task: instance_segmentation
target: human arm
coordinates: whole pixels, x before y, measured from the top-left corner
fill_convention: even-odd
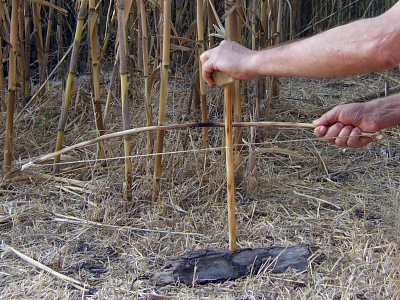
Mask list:
[[[361,132],[374,133],[380,130],[398,125],[400,125],[400,94],[391,96],[364,103],[357,103],[341,105],[334,108],[312,123],[318,127],[313,131],[318,138],[324,136],[326,141],[330,143],[335,143],[339,146],[344,147],[359,148],[364,146],[371,142],[373,138],[367,137],[361,137]]]
[[[238,79],[251,79],[259,75],[267,75],[283,77],[287,76],[294,77],[334,77],[348,75],[389,68],[400,62],[400,16],[400,2],[392,7],[389,11],[375,18],[364,19],[331,29],[327,31],[306,39],[261,51],[253,51],[246,48],[237,43],[224,41],[217,47],[204,52],[201,57],[202,67],[202,75],[209,85],[213,84],[211,74],[215,69],[229,74]]]

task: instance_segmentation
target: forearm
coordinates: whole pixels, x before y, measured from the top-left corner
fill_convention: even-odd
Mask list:
[[[400,11],[398,3],[390,12],[375,18],[360,20],[346,25],[337,27],[307,39],[258,52],[252,54],[250,66],[254,69],[254,73],[260,75],[315,77],[334,77],[348,75],[389,68],[400,62],[400,55],[396,49],[400,49],[400,19],[397,15]]]

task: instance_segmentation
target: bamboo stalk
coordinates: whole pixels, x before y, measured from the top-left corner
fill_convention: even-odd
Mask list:
[[[18,30],[18,16],[19,0],[12,0],[12,13],[11,18],[10,41],[10,46],[8,72],[8,98],[7,107],[6,128],[5,139],[4,160],[4,164],[3,169],[6,176],[10,172],[11,168],[12,156],[12,147],[13,127],[14,107],[16,95],[16,71],[17,66],[16,62],[18,50],[17,40]]]
[[[96,0],[89,0],[89,5],[90,13],[88,23],[89,21],[89,37],[90,45],[92,52],[92,73],[93,77],[94,97],[93,101],[95,121],[97,130],[98,137],[104,134],[104,129],[102,109],[101,105],[100,82],[100,67],[97,37],[98,39],[97,30],[98,28],[97,23],[99,16],[96,10]],[[98,145],[97,154],[98,158],[102,159],[105,158],[105,151],[103,142],[99,142]]]
[[[164,0],[163,2],[164,6],[163,15],[164,22],[163,27],[163,54],[162,61],[161,78],[161,82],[159,104],[159,109],[158,124],[160,125],[164,124],[165,120],[166,110],[167,94],[168,76],[170,53],[170,32],[171,10],[171,0]],[[153,191],[153,200],[157,199],[160,193],[161,185],[162,159],[163,146],[164,138],[164,131],[160,129],[157,133],[156,153],[160,153],[155,158],[154,174]]]
[[[123,116],[123,129],[126,130],[130,128],[129,116],[128,93],[127,55],[128,54],[127,47],[126,23],[125,22],[125,5],[124,0],[117,0],[118,10],[118,30],[119,54],[120,58],[119,63],[120,76],[121,90],[122,112]],[[131,148],[131,141],[129,136],[125,134],[124,139],[124,146],[125,166],[125,189],[124,194],[127,200],[131,200],[132,198],[131,190],[132,184],[132,164],[130,158],[129,159]]]
[[[145,85],[145,99],[144,103],[145,107],[146,117],[147,126],[152,126],[153,122],[151,102],[149,87],[149,71],[148,48],[148,44],[147,27],[146,18],[145,5],[144,0],[140,0],[140,16],[142,36],[142,42],[143,64],[143,73]],[[147,145],[148,153],[152,153],[153,145],[153,136],[151,132],[148,132],[147,137]]]
[[[29,168],[37,164],[43,163],[45,161],[65,153],[103,141],[109,139],[150,131],[163,131],[175,129],[207,127],[214,127],[225,128],[225,123],[215,123],[211,122],[209,123],[193,123],[175,124],[154,126],[135,128],[118,132],[103,135],[89,141],[85,141],[62,149],[56,152],[48,154],[22,166],[22,169]],[[313,129],[317,127],[310,123],[282,122],[244,122],[236,123],[232,123],[232,127],[271,127],[294,128]],[[360,137],[368,137],[377,140],[384,140],[383,136],[377,133],[368,133],[362,132]]]
[[[87,10],[87,0],[82,0],[78,14],[77,26],[76,28],[74,41],[72,53],[70,62],[68,78],[62,106],[61,113],[58,126],[57,133],[56,152],[62,148],[62,143],[64,135],[64,132],[67,120],[68,111],[72,92],[72,87],[74,78],[76,72],[81,40],[82,35],[82,31],[84,20]],[[59,161],[59,157],[55,157],[53,162],[58,163]],[[58,166],[56,165],[53,172],[58,173]]]

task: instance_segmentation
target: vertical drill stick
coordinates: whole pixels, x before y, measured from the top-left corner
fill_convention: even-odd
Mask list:
[[[235,212],[235,196],[234,173],[233,139],[232,113],[232,109],[231,86],[234,82],[234,78],[224,73],[217,71],[213,71],[212,77],[214,84],[220,86],[224,86],[224,101],[225,123],[226,162],[227,182],[228,213],[229,246],[229,250],[233,252],[236,250],[236,235]]]

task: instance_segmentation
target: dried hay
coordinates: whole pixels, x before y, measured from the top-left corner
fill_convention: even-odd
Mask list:
[[[290,272],[281,275],[262,273],[238,280],[191,287],[178,283],[174,286],[156,287],[148,280],[151,275],[162,268],[167,259],[191,250],[210,248],[226,248],[228,244],[224,157],[221,153],[221,129],[210,129],[210,166],[202,166],[203,159],[201,129],[179,130],[166,132],[164,164],[162,186],[162,203],[151,203],[153,158],[146,155],[146,134],[140,134],[132,138],[132,149],[134,177],[132,202],[123,201],[123,162],[119,158],[123,152],[122,140],[117,139],[104,142],[108,159],[103,167],[95,158],[96,145],[68,153],[60,174],[55,178],[47,164],[17,175],[15,181],[2,181],[0,216],[1,239],[3,243],[0,264],[0,299],[83,299],[84,291],[5,250],[7,245],[55,271],[90,287],[85,297],[89,299],[144,299],[156,294],[170,299],[398,299],[400,287],[399,231],[400,227],[399,179],[398,175],[400,148],[398,127],[385,131],[386,139],[362,149],[340,149],[316,138],[309,130],[266,128],[264,141],[256,144],[258,163],[259,197],[247,197],[245,180],[236,190],[237,237],[240,247],[253,247],[307,243],[313,246],[309,272],[301,274]],[[270,121],[290,121],[311,122],[323,107],[371,93],[384,88],[381,72],[367,75],[328,80],[281,79],[281,97],[272,103]],[[23,164],[54,149],[61,95],[60,83],[52,82],[49,91],[17,122],[14,137],[14,164]],[[90,78],[82,76],[77,80],[64,142],[69,145],[94,138],[96,134],[90,96]],[[191,80],[183,81],[178,79],[170,84],[167,123],[181,123],[195,120],[186,113]],[[222,121],[223,106],[221,89],[210,88],[208,92],[210,121]],[[109,132],[122,130],[121,107],[118,98],[114,98],[107,128]],[[135,99],[131,117],[132,127],[145,126],[145,112]],[[249,122],[253,103],[243,104],[244,119]],[[243,129],[245,141],[250,141],[250,129]],[[143,91],[141,79],[134,81],[138,91]],[[106,91],[108,74],[103,74],[104,96]],[[0,132],[4,132],[5,117],[3,113]],[[133,97],[143,99],[142,93],[134,92]],[[158,81],[153,96],[157,100]],[[398,72],[393,70],[392,76],[398,79]],[[0,139],[0,147],[4,147],[4,139]]]

